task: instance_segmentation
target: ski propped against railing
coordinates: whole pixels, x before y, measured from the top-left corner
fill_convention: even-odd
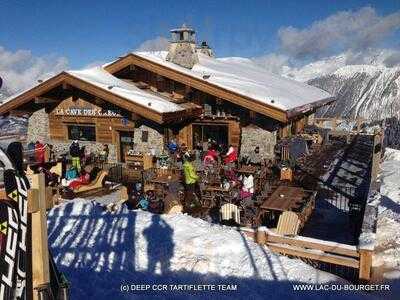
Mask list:
[[[26,245],[28,212],[27,214],[27,191],[31,187],[23,169],[23,149],[21,143],[17,142],[13,142],[8,147],[6,152],[0,148],[0,160],[3,170],[5,197],[0,200],[2,204],[0,208],[2,212],[2,219],[8,219],[0,224],[1,228],[0,239],[0,266],[2,266],[0,274],[0,300],[7,299],[26,299],[26,272],[27,252]]]

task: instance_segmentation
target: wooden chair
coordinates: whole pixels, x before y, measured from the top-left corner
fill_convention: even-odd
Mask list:
[[[220,209],[220,213],[221,221],[226,221],[233,220],[238,224],[240,224],[240,211],[238,207],[238,206],[235,205],[230,203],[226,203],[228,204],[224,204]]]
[[[289,211],[285,211],[280,215],[276,231],[277,233],[283,235],[294,236],[298,233],[300,225],[300,221],[298,216],[296,213]]]
[[[53,173],[57,174],[61,179],[62,175],[62,162],[57,162],[57,164],[55,166],[51,167],[49,171],[52,173]]]
[[[92,182],[87,185],[82,185],[73,192],[77,195],[88,192],[103,188],[103,182],[105,178],[108,174],[108,172],[104,171],[100,171]]]

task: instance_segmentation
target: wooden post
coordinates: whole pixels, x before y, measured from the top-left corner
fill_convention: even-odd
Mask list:
[[[50,149],[48,145],[45,145],[44,150],[44,160],[45,162],[49,162],[50,158]]]
[[[260,228],[257,228],[256,237],[256,242],[261,245],[265,245],[267,242],[267,233],[262,227],[258,227]]]
[[[332,122],[332,131],[336,131],[337,127],[337,121],[338,121],[336,117],[334,117],[331,122]]]
[[[380,134],[375,134],[373,138],[374,139],[373,144],[372,167],[371,165],[371,181],[374,182],[376,181],[378,173],[379,173],[380,162],[382,149],[381,137]],[[376,147],[381,143],[380,151],[379,151],[375,153]]]
[[[360,256],[359,275],[359,279],[362,281],[369,281],[371,277],[372,259],[373,251],[371,250],[365,249],[361,249],[359,250]]]
[[[46,204],[46,196],[45,179],[44,174],[33,174],[31,177],[31,182],[32,188],[38,190],[38,209],[36,212],[32,212],[32,223],[31,227],[32,235],[32,275],[33,297],[34,300],[39,299],[37,289],[42,286],[50,284],[49,265],[48,238],[47,231]]]

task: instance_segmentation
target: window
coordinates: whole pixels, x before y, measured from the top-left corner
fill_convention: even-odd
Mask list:
[[[142,131],[142,139],[141,137],[142,142],[148,142],[148,134],[149,136],[148,131]]]
[[[228,125],[222,124],[193,124],[192,130],[193,132],[193,147],[200,145],[204,142],[206,142],[210,139],[214,141],[218,144],[224,147],[228,147]]]
[[[94,125],[86,124],[84,125],[68,125],[68,136],[69,140],[94,141],[96,141],[96,130]]]

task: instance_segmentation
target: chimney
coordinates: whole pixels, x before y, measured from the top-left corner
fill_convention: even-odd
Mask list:
[[[199,47],[197,47],[197,51],[210,57],[214,57],[214,54],[212,50],[209,46],[206,41],[203,41]]]
[[[191,69],[195,64],[199,62],[196,50],[195,31],[183,24],[181,28],[173,29],[171,31],[171,38],[168,55],[167,54],[166,60],[186,68]]]

